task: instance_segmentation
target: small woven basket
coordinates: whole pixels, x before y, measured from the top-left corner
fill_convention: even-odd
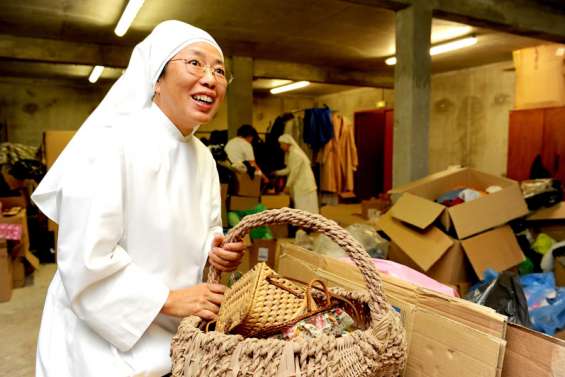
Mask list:
[[[232,330],[246,337],[251,337],[269,331],[269,329],[283,325],[311,310],[307,305],[307,297],[302,289],[286,279],[282,279],[264,263],[259,263],[239,280],[226,293],[218,317],[215,330],[226,334]]]
[[[368,291],[353,292],[338,288],[332,288],[331,292],[350,301],[366,313],[366,328],[357,330],[340,337],[325,335],[312,339],[298,339],[291,341],[275,339],[244,338],[240,335],[229,335],[214,331],[205,333],[200,328],[202,320],[194,316],[183,319],[172,342],[171,351],[173,366],[172,375],[176,377],[210,377],[217,376],[240,377],[251,375],[270,377],[318,377],[384,377],[401,375],[406,362],[407,347],[405,333],[400,321],[400,316],[385,300],[379,275],[365,250],[352,236],[334,222],[323,217],[298,210],[285,208],[277,210],[270,210],[245,217],[226,237],[225,243],[239,241],[252,229],[259,226],[275,224],[290,224],[308,230],[323,233],[344,249],[364,276]],[[212,267],[209,274],[209,282],[219,282],[220,273]]]

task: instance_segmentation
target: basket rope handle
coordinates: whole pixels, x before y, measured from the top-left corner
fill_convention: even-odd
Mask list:
[[[390,308],[384,297],[380,276],[366,251],[361,244],[335,222],[319,215],[296,209],[283,208],[265,211],[244,217],[240,223],[230,230],[223,243],[240,242],[248,232],[256,227],[277,224],[289,224],[310,231],[323,233],[342,248],[346,252],[363,275],[371,299],[369,305],[372,320],[375,324]],[[210,265],[208,281],[212,283],[219,283],[221,272]]]

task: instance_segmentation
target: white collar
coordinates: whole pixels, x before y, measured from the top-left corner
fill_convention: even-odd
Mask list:
[[[193,128],[191,134],[184,136],[181,132],[176,126],[167,116],[160,108],[155,102],[152,102],[149,110],[154,117],[158,124],[163,125],[169,135],[175,139],[181,142],[189,142],[193,137],[196,132],[200,126],[199,125]]]

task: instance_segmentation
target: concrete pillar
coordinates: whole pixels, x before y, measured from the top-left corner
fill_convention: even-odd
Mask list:
[[[231,59],[231,72],[234,77],[233,81],[228,87],[227,96],[228,118],[228,130],[229,138],[235,137],[238,128],[243,124],[252,124],[253,116],[253,90],[252,86],[253,76],[253,60],[249,57],[233,56]]]
[[[431,61],[429,53],[432,16],[432,11],[425,1],[420,1],[409,7],[396,12],[396,51],[395,82],[394,131],[393,182],[394,186],[401,185],[424,176],[428,174],[428,142],[430,89],[430,71]]]

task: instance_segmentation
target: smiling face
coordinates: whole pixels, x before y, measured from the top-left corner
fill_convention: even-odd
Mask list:
[[[165,114],[186,137],[198,125],[208,123],[213,118],[225,96],[227,83],[217,78],[212,71],[215,67],[223,67],[224,63],[220,53],[214,46],[204,42],[187,45],[165,65],[164,72],[155,85],[155,92],[154,101]],[[196,64],[195,61],[213,68],[205,69],[202,75],[191,73],[191,70],[187,69],[186,64]]]

